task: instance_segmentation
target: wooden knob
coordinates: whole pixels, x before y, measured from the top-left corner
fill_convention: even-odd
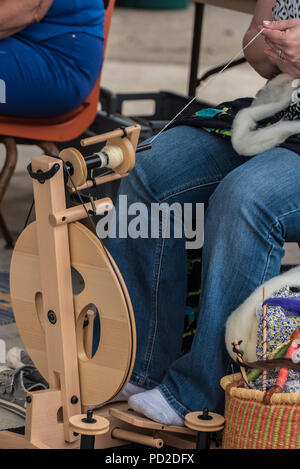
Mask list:
[[[93,416],[93,422],[89,423],[86,420],[86,413],[81,415],[75,415],[69,418],[69,422],[71,430],[76,433],[83,435],[90,435],[92,436],[106,434],[109,430],[109,421],[105,418],[98,416]]]
[[[224,427],[225,420],[223,416],[215,413],[209,413],[208,416],[212,418],[207,419],[203,419],[204,412],[194,412],[186,415],[185,420],[185,425],[189,428],[198,432],[216,432],[222,430]]]
[[[70,165],[72,180],[76,186],[80,186],[86,182],[87,176],[87,169],[85,161],[83,155],[75,148],[66,148],[61,151],[59,155],[66,164]],[[68,179],[67,185],[69,188],[73,188],[72,182]]]
[[[139,433],[137,433],[119,428],[114,428],[111,433],[112,438],[120,439],[128,442],[137,443],[145,446],[149,446],[155,448],[162,448],[164,443],[162,439],[161,438],[157,438]]]

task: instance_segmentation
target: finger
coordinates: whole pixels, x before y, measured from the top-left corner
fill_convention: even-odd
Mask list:
[[[286,62],[286,58],[282,54],[279,58],[278,52],[277,54],[272,48],[267,48],[269,49],[265,49],[264,53],[272,58],[278,60],[276,61]]]
[[[287,31],[270,31],[264,30],[263,34],[264,40],[268,40],[273,43],[274,47],[277,47],[283,49],[288,46],[287,41],[288,43]]]
[[[279,60],[278,54],[275,53],[273,49],[269,48],[270,49],[266,49],[265,48],[264,53],[267,55],[275,59]]]
[[[273,30],[284,31],[292,28],[299,24],[299,19],[290,19],[290,20],[270,21],[267,20],[263,22],[263,27],[267,29],[268,30]]]
[[[270,49],[274,49],[272,50],[276,51],[277,47],[274,43],[266,38],[265,39],[265,43],[268,47]]]
[[[265,38],[266,50],[271,50],[275,53],[278,58],[281,50],[281,55],[287,56],[284,50],[277,45]]]
[[[274,30],[269,30],[265,29],[263,33],[263,36],[267,39],[271,41],[276,44],[276,45],[281,46],[285,43],[286,33],[282,31]]]
[[[269,51],[274,54],[275,58],[279,59],[280,52],[278,52],[282,49],[277,48],[279,47],[275,45],[271,42],[267,40],[265,42],[266,46],[265,53],[268,51]],[[282,55],[282,52],[281,53]]]
[[[266,38],[265,39],[265,43],[267,47],[267,49],[272,49],[278,56],[281,49],[281,56],[285,58],[286,60],[290,60],[291,62],[295,61],[292,59],[294,59],[293,55],[291,55],[288,51],[285,46],[281,46],[278,44],[276,44]]]

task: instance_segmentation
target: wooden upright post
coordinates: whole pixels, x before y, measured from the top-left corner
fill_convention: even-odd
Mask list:
[[[69,247],[68,226],[64,225],[53,227],[50,222],[49,215],[66,209],[65,192],[63,178],[62,161],[46,156],[33,158],[32,165],[33,172],[42,171],[47,173],[55,164],[60,166],[59,172],[42,184],[35,179],[33,184],[36,210],[38,247],[40,264],[45,334],[48,363],[48,382],[52,390],[60,390],[61,394],[64,429],[64,437],[66,441],[72,442],[76,439],[69,427],[69,420],[71,416],[81,413],[80,389],[75,328],[75,321],[72,288],[70,254]]]

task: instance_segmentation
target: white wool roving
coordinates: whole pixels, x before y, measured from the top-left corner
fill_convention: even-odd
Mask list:
[[[256,350],[258,323],[256,314],[257,308],[261,307],[263,296],[263,287],[266,287],[266,291],[267,297],[271,297],[278,290],[285,286],[291,286],[300,287],[300,265],[282,274],[271,279],[261,286],[256,289],[229,317],[226,324],[226,329],[225,338],[227,351],[235,361],[236,357],[232,350],[232,343],[235,340],[243,340],[241,347],[244,352],[244,357],[246,361],[256,361]]]
[[[267,119],[288,108],[292,101],[295,94],[295,88],[299,86],[299,80],[296,80],[287,74],[279,74],[277,77],[271,80],[260,90],[250,106],[240,111],[234,120],[232,130],[232,144],[237,153],[244,156],[253,156],[276,147],[282,143],[289,137],[300,133],[300,120],[281,120],[272,125],[257,129],[257,126],[260,121]]]

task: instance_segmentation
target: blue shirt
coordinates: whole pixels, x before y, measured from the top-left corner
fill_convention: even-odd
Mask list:
[[[81,32],[102,38],[104,37],[104,28],[105,10],[103,4],[103,0],[54,0],[52,5],[44,18],[39,23],[35,23],[29,26],[15,35],[15,37],[23,38],[37,42],[49,39],[62,34]]]

